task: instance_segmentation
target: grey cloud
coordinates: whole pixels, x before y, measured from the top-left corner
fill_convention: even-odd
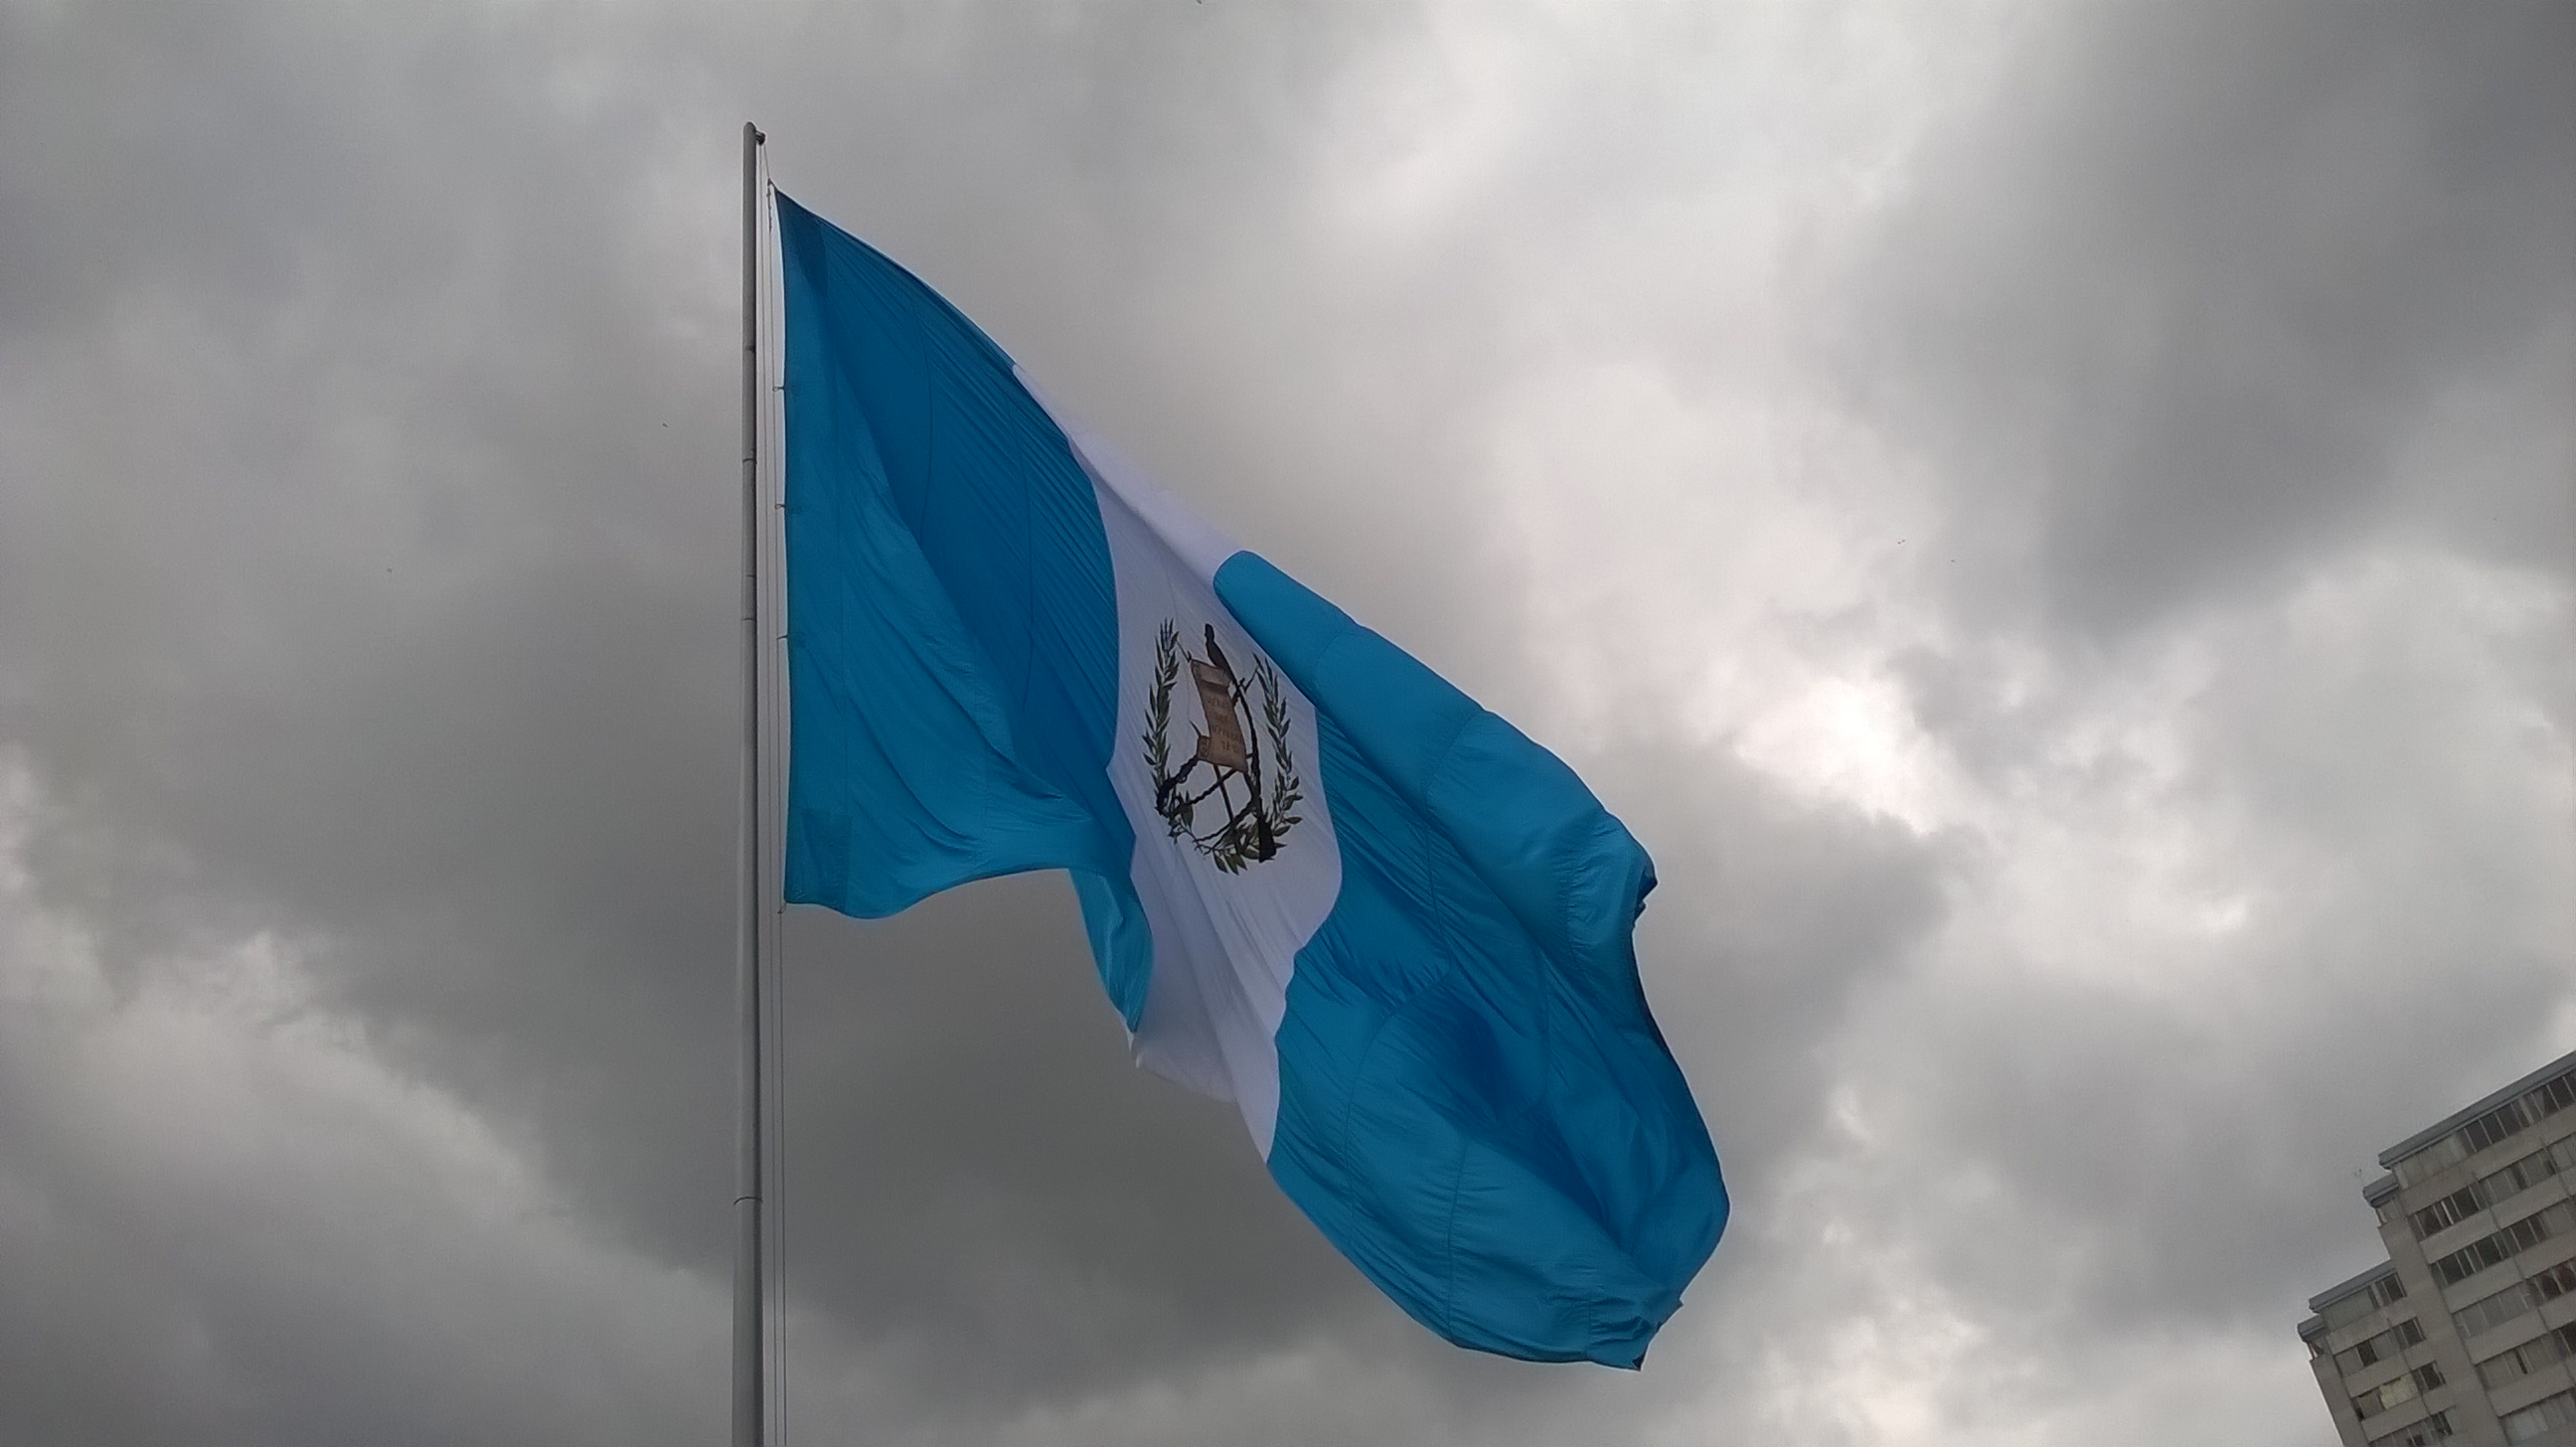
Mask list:
[[[2143,1321],[2217,1341],[2249,1321],[2294,1354],[2283,1313],[2361,1237],[2343,1160],[2527,1055],[2566,958],[2547,879],[2562,843],[2514,794],[2546,779],[2568,718],[2549,379],[2564,375],[2567,130],[2549,128],[2564,11],[2499,8],[2418,33],[2397,10],[2104,8],[2053,16],[1906,173],[1912,190],[1795,274],[1833,354],[1748,357],[1698,283],[1702,189],[1754,183],[1707,160],[1745,119],[1709,98],[1713,31],[1630,18],[1542,31],[1454,174],[1403,166],[1447,106],[1490,16],[1395,8],[1287,16],[1209,5],[390,10],[14,6],[0,21],[0,733],[42,784],[29,897],[96,932],[112,1022],[150,1005],[181,965],[268,929],[295,942],[313,993],[283,1016],[349,1031],[344,1061],[460,1113],[555,1194],[534,1228],[424,1206],[463,1166],[406,1152],[400,1122],[283,1129],[301,1195],[244,1173],[145,1179],[164,1142],[130,1115],[29,1084],[95,1065],[98,1035],[0,1034],[0,1202],[1,1342],[46,1373],[43,1393],[0,1392],[0,1440],[340,1440],[429,1402],[419,1438],[697,1435],[721,1365],[730,925],[732,131],[746,111],[769,126],[783,185],[922,270],[1066,399],[1215,516],[1536,729],[1565,688],[1494,596],[1573,585],[1498,563],[1489,432],[1570,347],[1700,379],[1774,370],[1921,453],[1977,586],[1875,575],[1819,668],[1880,649],[1922,732],[2007,821],[2124,827],[2068,740],[2145,707],[2195,772],[2152,805],[2261,888],[2323,900],[2227,958],[2250,992],[2233,1012],[2162,993],[1959,964],[2023,924],[2003,883],[2052,844],[1984,819],[1927,830],[1790,787],[1694,729],[1674,679],[1623,680],[1628,732],[1568,751],[1655,851],[1665,879],[1640,932],[1648,988],[1725,1149],[1740,1223],[1642,1378],[1530,1370],[1453,1354],[1395,1315],[1277,1197],[1231,1116],[1130,1068],[1058,882],[998,881],[873,926],[803,915],[790,928],[791,1269],[809,1433],[825,1439],[1546,1441],[1636,1434],[1909,1441],[1778,1410],[1847,1385],[1833,1334],[1897,1293],[1859,1280],[1884,1249],[1976,1322],[2066,1325],[2032,1371],[2068,1394]],[[2442,564],[2320,617],[2402,617],[2412,587],[2458,602],[2405,643],[2264,631],[2304,584],[2382,546]],[[1985,1172],[2039,1271],[1979,1252],[1995,1221],[1953,1208],[1963,1172]],[[2219,658],[2208,694],[2136,692],[2159,648]],[[2459,501],[2417,457],[2437,422],[2481,439]],[[1835,478],[1824,505],[1855,524],[1903,499],[1904,478]],[[1654,506],[1617,475],[1550,480],[1603,509]],[[1875,1234],[1825,1248],[1800,1233],[1819,1198]],[[2419,956],[2446,933],[2484,960],[2434,989]],[[2351,1062],[2413,1038],[2423,1065],[2404,1083]],[[2517,754],[2481,731],[2539,700],[2543,721]],[[1863,1149],[1839,1121],[1853,1099],[1902,1128]],[[1411,221],[1350,220],[1389,185]],[[2502,637],[2522,661],[2444,663]]]
[[[2165,670],[2175,702],[2131,724],[2178,727],[2190,740],[2182,770],[2159,768],[2156,739],[2112,745],[2110,766],[2062,756],[2037,767],[2067,772],[2054,788],[2069,867],[2037,876],[2097,913],[2055,962],[1976,919],[1944,950],[1965,987],[1897,992],[1878,1033],[1898,1054],[1906,1134],[1985,1165],[2004,1187],[1979,1212],[2024,1228],[1941,1232],[1977,1262],[1957,1272],[2090,1321],[2281,1315],[2305,1296],[2298,1283],[2340,1279],[2372,1241],[2357,1192],[2378,1148],[2555,1052],[2547,1021],[2564,1000],[2575,854],[2562,793],[2531,789],[2527,748],[2564,749],[2525,709],[2568,683],[2564,594],[2461,653],[2459,615],[2492,609],[2497,588],[2531,603],[2551,595],[2509,574],[2417,560],[2269,620],[2228,625],[2213,670]],[[1977,869],[2031,869],[2031,853],[2008,849]],[[2188,833],[2189,855],[2161,841]]]
[[[720,1354],[688,1318],[713,1310],[717,1290],[585,1235],[519,1155],[447,1100],[370,1059],[361,1035],[300,999],[294,946],[261,936],[162,964],[150,984],[114,991],[76,918],[45,910],[13,879],[0,901],[0,1127],[0,1263],[11,1285],[0,1301],[0,1339],[11,1361],[0,1439],[242,1442],[345,1439],[431,1442],[541,1434],[569,1441],[622,1441],[674,1428],[693,1436],[712,1425]]]
[[[2576,277],[2564,242],[2576,229],[2576,182],[2566,161],[2576,105],[2562,79],[2576,59],[2576,15],[2554,3],[2483,7],[2204,4],[2059,11],[2034,19],[2023,45],[2037,63],[1927,159],[1846,322],[1846,360],[1864,390],[1936,452],[1958,490],[1954,540],[1985,568],[1970,594],[2028,591],[2034,604],[2074,627],[2118,631],[2220,590],[2266,587],[2286,568],[2378,530],[2404,485],[2424,489],[2461,543],[2516,561],[2565,570],[2575,532],[2564,447],[2547,447],[2501,475],[2455,456],[2409,478],[2404,444],[2435,415],[2487,394],[2514,398],[2467,450],[2542,427],[2576,383]]]

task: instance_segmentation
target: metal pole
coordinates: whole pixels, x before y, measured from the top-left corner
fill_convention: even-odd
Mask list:
[[[760,707],[759,507],[757,494],[758,324],[758,165],[762,134],[748,121],[744,128],[743,210],[742,507],[743,736],[741,766],[739,934],[736,973],[738,1053],[731,1447],[762,1447],[764,1436],[764,1362],[762,1200],[762,1030],[760,970],[762,917]]]

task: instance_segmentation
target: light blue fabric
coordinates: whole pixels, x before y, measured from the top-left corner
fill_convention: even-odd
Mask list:
[[[1419,1321],[1459,1344],[1537,1361],[1587,1359],[1632,1368],[1714,1247],[1729,1214],[1717,1158],[1693,1100],[1647,1009],[1634,964],[1630,930],[1654,877],[1646,854],[1565,765],[1419,663],[1255,555],[1239,552],[1216,575],[1219,598],[1317,708],[1324,789],[1343,854],[1343,888],[1333,913],[1297,960],[1278,1043],[1281,1107],[1269,1166],[1285,1191],[1353,1261]]]
[[[1115,722],[1117,647],[1114,580],[1097,501],[1063,434],[1013,376],[1011,359],[928,287],[885,257],[781,195],[778,204],[786,319],[785,523],[792,747],[786,819],[785,898],[867,918],[891,914],[930,894],[977,878],[1056,866],[1072,870],[1104,985],[1132,1029],[1141,1018],[1150,971],[1151,941],[1128,879],[1134,837],[1104,772]]]

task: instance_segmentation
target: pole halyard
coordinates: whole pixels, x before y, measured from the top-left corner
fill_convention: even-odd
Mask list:
[[[742,626],[743,730],[741,762],[739,929],[736,975],[738,1057],[731,1447],[763,1447],[765,1374],[762,1131],[762,1013],[760,968],[764,910],[762,869],[760,650],[762,646],[759,553],[761,518],[758,494],[758,245],[758,174],[762,133],[747,121],[743,133],[742,370]]]

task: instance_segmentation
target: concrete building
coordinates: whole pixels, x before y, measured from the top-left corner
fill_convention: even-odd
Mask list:
[[[2298,1327],[2343,1442],[2350,1447],[2576,1447],[2576,1054],[2569,1054],[2380,1153],[2384,1175],[2363,1190],[2376,1212],[2389,1260],[2309,1299],[2312,1316]]]

